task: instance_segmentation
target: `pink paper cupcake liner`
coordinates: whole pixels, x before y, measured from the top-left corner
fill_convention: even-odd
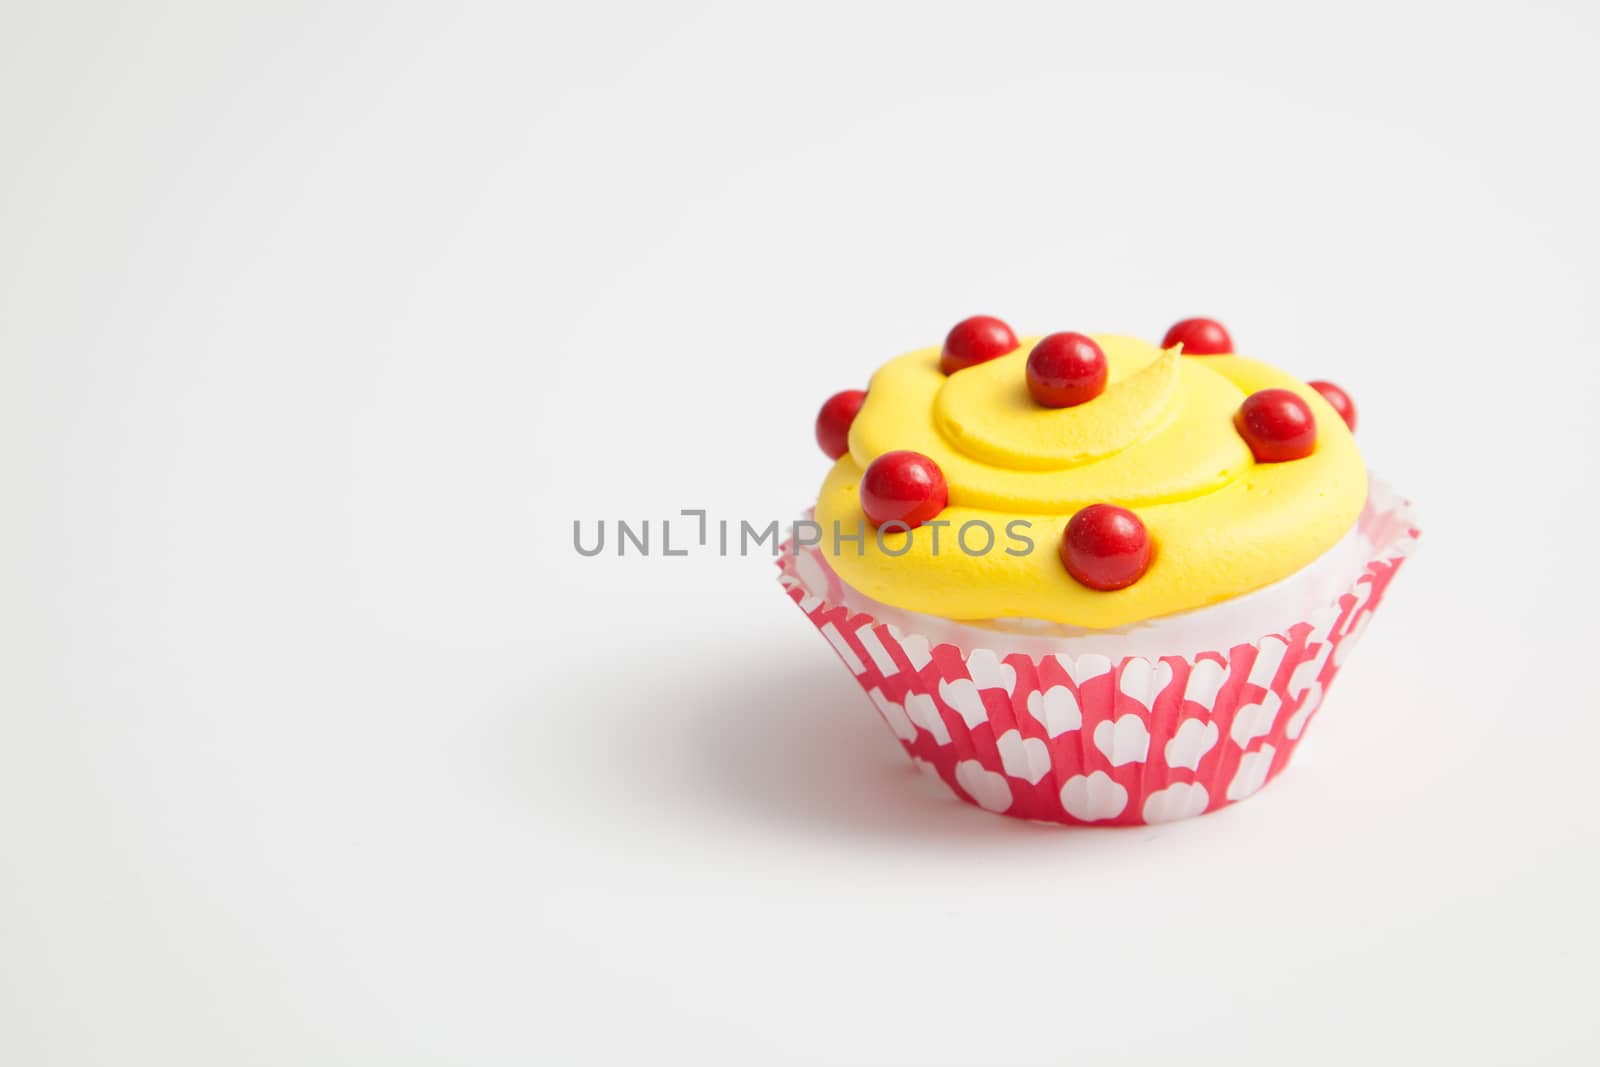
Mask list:
[[[1130,825],[1171,821],[1212,811],[1252,795],[1282,771],[1419,534],[1411,505],[1375,479],[1356,531],[1372,549],[1363,570],[1336,599],[1302,619],[1263,620],[1261,638],[1215,650],[1153,657],[1074,653],[1074,638],[1063,638],[1053,652],[1008,648],[1006,633],[995,631],[988,647],[963,647],[919,634],[848,607],[845,587],[816,548],[783,546],[779,581],[840,657],[911,758],[934,772],[963,800],[1008,816],[1067,824]]]

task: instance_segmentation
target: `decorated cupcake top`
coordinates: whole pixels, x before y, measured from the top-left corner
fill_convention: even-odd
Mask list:
[[[1018,339],[1003,321],[981,316],[958,323],[943,345],[902,355],[879,368],[866,391],[833,396],[818,415],[817,440],[835,460],[815,508],[821,547],[843,580],[874,599],[899,607],[959,619],[1031,618],[1096,629],[1116,627],[1217,602],[1269,585],[1306,565],[1335,544],[1353,525],[1366,498],[1366,471],[1351,434],[1356,414],[1347,394],[1327,382],[1305,384],[1265,364],[1234,354],[1228,332],[1210,319],[1184,320],[1169,331],[1161,346],[1126,337],[1066,332]]]

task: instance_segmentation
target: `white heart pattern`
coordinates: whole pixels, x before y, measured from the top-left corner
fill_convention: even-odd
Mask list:
[[[1237,709],[1230,731],[1230,737],[1241,748],[1247,748],[1254,739],[1270,732],[1283,703],[1276,693],[1268,692],[1261,702],[1242,705]]]
[[[1213,709],[1216,697],[1227,676],[1227,666],[1210,659],[1203,659],[1193,665],[1185,688],[1184,699],[1198,703],[1209,711]]]
[[[1327,641],[1341,614],[1340,610],[1336,605],[1319,609],[1311,614],[1310,619],[1312,629],[1305,640],[1307,646]]]
[[[916,730],[902,705],[887,698],[878,688],[874,687],[868,693],[869,698],[879,710],[895,736],[903,741],[915,740]]]
[[[1094,654],[1086,654],[1075,658],[1059,654],[1052,656],[1080,690],[1085,682],[1111,672],[1112,662],[1105,656]]]
[[[1181,723],[1171,740],[1166,743],[1164,750],[1165,761],[1170,767],[1196,770],[1203,756],[1214,747],[1219,737],[1219,731],[1216,723],[1197,719],[1187,719]]]
[[[1096,771],[1086,776],[1081,775],[1070,778],[1061,788],[1060,797],[1063,808],[1073,817],[1086,822],[1112,818],[1121,814],[1126,807],[1128,799],[1128,790],[1103,771]]]
[[[966,661],[967,671],[977,689],[997,688],[1005,690],[1008,694],[1014,689],[1016,682],[1016,672],[1013,667],[1001,661],[993,652],[981,648],[973,651]]]
[[[1164,647],[1152,641],[1133,644],[1109,635],[1055,644],[1053,652],[1037,651],[1045,643],[1021,634],[977,636],[981,631],[942,627],[919,634],[912,616],[896,612],[897,622],[873,617],[870,604],[843,585],[821,552],[781,552],[779,580],[864,689],[881,718],[921,768],[972,805],[1042,822],[1154,823],[1198,814],[1255,794],[1285,762],[1326,701],[1327,680],[1360,641],[1404,553],[1391,546],[1414,535],[1407,504],[1374,484],[1362,535],[1380,547],[1360,578],[1332,601],[1310,604],[1294,623],[1286,612],[1275,630],[1250,645]],[[1119,647],[1137,655],[1096,655]]]
[[[905,635],[898,628],[891,625],[887,629],[908,659],[914,670],[920,671],[932,661],[931,649],[928,639],[920,635]]]
[[[1031,716],[1043,726],[1051,738],[1081,728],[1082,722],[1081,711],[1076,698],[1067,686],[1057,685],[1043,691],[1030,691],[1027,701],[1027,708]]]
[[[1325,664],[1332,646],[1324,642],[1312,658],[1297,665],[1291,673],[1286,690],[1292,700],[1315,684]]]
[[[922,693],[912,693],[907,695],[904,706],[907,717],[915,724],[928,730],[938,744],[942,746],[950,743],[951,739],[948,729],[932,697]]]
[[[1018,730],[1012,729],[1001,735],[996,741],[1004,770],[1008,775],[1036,784],[1049,772],[1051,765],[1049,750],[1044,741],[1037,738],[1024,738]]]
[[[1114,766],[1144,761],[1148,753],[1149,733],[1144,721],[1136,715],[1128,714],[1114,720],[1102,720],[1094,729],[1093,742]]]
[[[1363,611],[1372,594],[1374,587],[1369,577],[1358,580],[1356,587],[1353,591],[1354,602],[1351,608],[1350,618],[1354,619]]]
[[[941,680],[939,684],[939,695],[944,702],[959,713],[970,729],[988,720],[988,715],[977,686],[970,679],[958,679],[953,681]]]
[[[1298,739],[1308,720],[1318,707],[1323,696],[1323,687],[1318,683],[1312,683],[1301,705],[1291,716],[1286,725],[1286,735],[1290,741]]]
[[[1142,808],[1142,816],[1147,823],[1162,823],[1191,817],[1204,813],[1209,803],[1209,795],[1203,786],[1198,783],[1188,783],[1178,782],[1149,794]]]
[[[1250,796],[1261,788],[1265,781],[1275,753],[1274,746],[1265,743],[1259,751],[1245,754],[1241,759],[1235,775],[1225,791],[1228,800],[1238,800]]]
[[[1347,657],[1357,644],[1365,629],[1371,616],[1370,612],[1362,614],[1339,642],[1333,653],[1333,658],[1336,666],[1342,667]]]
[[[1158,660],[1153,664],[1147,659],[1132,657],[1123,663],[1119,687],[1125,695],[1139,702],[1148,710],[1153,708],[1156,699],[1172,681],[1173,673],[1171,665],[1164,660]]]
[[[964,760],[956,766],[956,779],[961,788],[971,796],[978,805],[991,812],[1003,812],[1011,806],[1013,799],[1010,788],[1003,775],[988,770],[975,760]]]
[[[1257,685],[1265,689],[1270,687],[1288,649],[1287,643],[1281,638],[1274,636],[1267,636],[1258,643],[1258,654],[1247,680],[1251,684]]]

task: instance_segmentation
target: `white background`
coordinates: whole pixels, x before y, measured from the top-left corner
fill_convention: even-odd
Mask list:
[[[1594,677],[1598,212],[1593,5],[1087,6],[570,5],[11,4],[0,11],[0,1061],[8,1064],[1162,1063],[1594,1063],[1599,701]],[[811,502],[827,465],[810,436],[819,401],[979,310],[1033,332],[1070,328],[1154,336],[1186,314],[1223,318],[1243,351],[1351,390],[1369,463],[1422,506],[1424,538],[1285,777],[1241,807],[1157,830],[1063,832],[984,815],[921,779],[761,559],[576,557],[571,520],[660,517],[694,506],[731,519],[791,517]]]

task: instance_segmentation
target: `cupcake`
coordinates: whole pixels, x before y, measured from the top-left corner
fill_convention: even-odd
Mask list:
[[[1330,382],[1303,383],[1262,362],[1238,355],[1220,323],[1194,318],[1174,325],[1159,345],[1128,337],[1068,332],[1018,339],[1006,322],[982,315],[956,324],[943,344],[890,359],[866,389],[832,396],[817,416],[817,441],[835,464],[780,555],[780,581],[845,664],[910,757],[963,799],[994,813],[1066,824],[1142,824],[1200,815],[1252,795],[1284,768],[1419,532],[1408,503],[1368,473],[1353,436],[1357,413],[1348,395]]]

